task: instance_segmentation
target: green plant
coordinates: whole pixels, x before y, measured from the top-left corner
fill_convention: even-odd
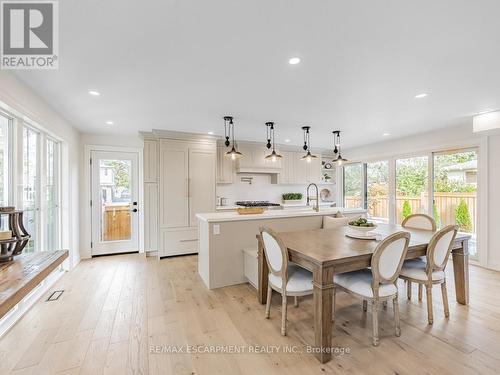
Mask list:
[[[409,201],[407,200],[405,200],[403,204],[402,213],[403,213],[403,217],[405,218],[411,215],[412,215],[412,208]]]
[[[434,219],[436,223],[437,228],[440,228],[441,226],[441,219],[436,205],[433,205],[433,213]]]
[[[302,193],[283,193],[282,196],[283,200],[301,200],[303,196]]]
[[[469,211],[468,206],[465,200],[463,199],[462,198],[459,204],[456,209],[456,220],[455,218],[456,223],[461,231],[468,232],[472,232],[472,222]]]

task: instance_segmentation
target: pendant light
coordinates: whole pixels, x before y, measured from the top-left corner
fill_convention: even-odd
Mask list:
[[[225,116],[224,119],[225,125],[224,123],[225,129],[225,146],[228,147],[230,146],[230,137],[232,140],[232,146],[231,150],[225,153],[225,157],[229,157],[233,160],[235,160],[243,157],[243,154],[237,151],[235,144],[234,127],[233,117],[229,116]]]
[[[334,158],[333,162],[340,166],[349,160],[345,159],[341,156],[340,143],[340,132],[338,129],[337,131],[333,131],[334,137],[334,154],[337,154],[336,158]]]
[[[271,154],[267,155],[264,159],[270,160],[274,163],[275,162],[279,159],[283,157],[275,152],[275,139],[274,126],[274,122],[266,122],[267,134],[267,142],[266,147],[270,150],[272,146],[272,150]]]
[[[303,150],[308,152],[300,159],[306,161],[309,163],[314,159],[318,157],[316,156],[311,154],[310,149],[310,126],[303,126],[302,129],[304,133],[304,141]]]

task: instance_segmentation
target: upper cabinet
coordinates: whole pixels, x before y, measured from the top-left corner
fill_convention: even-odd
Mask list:
[[[219,146],[217,149],[217,183],[224,184],[229,184],[233,182],[233,171],[235,162],[229,158],[224,156],[227,151],[225,147]]]
[[[158,183],[158,149],[158,141],[154,140],[144,140],[144,183]]]
[[[302,160],[303,152],[282,152],[282,169],[279,175],[278,182],[281,184],[298,184],[317,183],[321,183],[321,157],[314,159],[309,162]]]
[[[275,162],[265,158],[270,152],[267,148],[248,145],[242,145],[238,147],[238,151],[242,153],[244,156],[236,161],[236,171],[242,173],[281,173],[281,162],[278,158]]]

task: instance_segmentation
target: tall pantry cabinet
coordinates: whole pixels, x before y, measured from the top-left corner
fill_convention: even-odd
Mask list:
[[[215,198],[217,150],[215,138],[202,136],[198,137],[175,132],[155,132],[159,135],[156,143],[158,148],[157,161],[147,160],[146,146],[150,141],[145,141],[145,172],[147,163],[158,165],[158,188],[156,221],[158,226],[158,243],[157,250],[160,257],[192,253],[198,253],[198,235],[196,213],[215,212]],[[154,220],[154,207],[149,207],[149,213],[145,211],[145,217],[150,217],[150,225]],[[145,218],[145,232],[146,236],[155,234],[148,232]],[[148,202],[147,196],[144,202]],[[145,196],[147,191],[145,187]]]

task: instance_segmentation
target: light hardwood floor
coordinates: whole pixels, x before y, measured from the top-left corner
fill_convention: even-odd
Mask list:
[[[150,354],[151,345],[225,345],[262,346],[266,345],[295,346],[303,351],[313,340],[312,297],[302,298],[298,309],[290,300],[288,315],[288,337],[280,336],[280,303],[278,294],[274,295],[270,321],[263,318],[265,306],[258,303],[255,290],[247,284],[208,291],[197,276],[197,256],[178,257],[159,261],[139,255],[125,255],[99,258],[82,262],[77,268],[63,277],[52,289],[65,289],[64,295],[56,302],[46,302],[43,298],[0,341],[0,374],[128,374],[314,374],[323,373],[346,374],[497,374],[500,370],[500,273],[471,266],[471,303],[469,307],[458,305],[450,288],[450,320],[445,320],[439,292],[434,293],[435,320],[433,326],[428,326],[425,304],[417,300],[407,301],[404,289],[400,283],[401,337],[394,337],[391,306],[380,312],[380,347],[371,346],[371,314],[363,313],[360,301],[342,293],[338,293],[336,320],[334,330],[334,345],[350,348],[350,353],[334,357],[331,362],[321,365],[311,353],[231,354]],[[450,267],[448,274],[451,286],[453,274]]]

